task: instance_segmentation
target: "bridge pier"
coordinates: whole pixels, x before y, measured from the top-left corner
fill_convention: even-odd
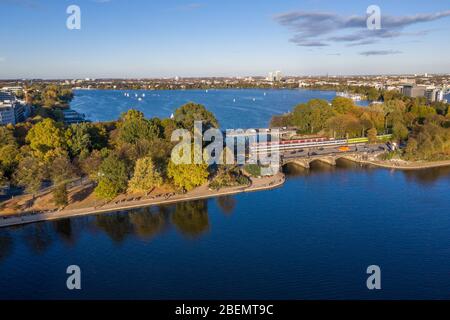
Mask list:
[[[307,159],[297,159],[290,162],[296,165],[300,166],[306,169],[309,169],[310,167],[310,161]]]
[[[336,166],[336,158],[334,157],[321,157],[317,159],[317,160],[321,162],[332,166]]]

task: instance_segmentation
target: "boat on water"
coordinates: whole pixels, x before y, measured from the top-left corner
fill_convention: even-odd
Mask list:
[[[236,99],[233,99],[233,102],[236,102]]]

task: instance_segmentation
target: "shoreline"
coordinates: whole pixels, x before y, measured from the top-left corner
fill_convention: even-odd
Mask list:
[[[450,166],[450,160],[432,161],[412,161],[414,162],[401,161],[401,160],[396,163],[389,160],[362,160],[356,159],[349,157],[345,158],[349,160],[357,163],[376,166],[377,167],[389,169],[395,169],[407,171],[432,169],[434,168],[445,167]]]
[[[279,173],[274,176],[252,180],[252,185],[243,187],[235,187],[227,188],[223,191],[213,191],[208,189],[204,190],[193,190],[190,194],[178,195],[161,200],[148,199],[131,201],[127,204],[117,205],[110,202],[98,207],[89,207],[77,209],[64,210],[48,213],[41,213],[32,215],[14,216],[15,217],[0,216],[0,228],[34,223],[38,222],[53,221],[61,219],[113,212],[125,210],[135,209],[157,205],[162,205],[173,204],[181,202],[200,200],[249,192],[254,192],[274,189],[283,185],[286,179],[284,173]]]

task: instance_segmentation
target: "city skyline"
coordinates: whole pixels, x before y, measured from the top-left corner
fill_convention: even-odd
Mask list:
[[[300,76],[313,75],[340,75],[450,73],[450,67],[447,54],[450,47],[444,40],[450,28],[450,9],[443,1],[395,1],[349,1],[337,4],[333,1],[323,0],[287,1],[274,4],[269,1],[247,2],[230,1],[222,3],[179,1],[161,2],[135,1],[131,3],[119,0],[49,1],[45,4],[32,0],[2,0],[0,7],[8,13],[7,18],[0,21],[0,34],[4,44],[0,49],[0,79],[37,78],[130,78],[197,77],[266,76],[270,70],[281,70],[284,75]],[[368,30],[366,26],[366,9],[374,4],[381,8],[381,30]],[[81,9],[81,30],[66,29],[67,7],[76,3]]]

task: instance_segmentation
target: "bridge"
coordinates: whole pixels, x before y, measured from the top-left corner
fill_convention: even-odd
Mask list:
[[[305,156],[304,155],[296,156],[281,156],[281,165],[294,164],[302,167],[307,169],[310,168],[311,163],[316,161],[324,163],[335,167],[337,159],[344,159],[354,161],[365,161],[372,160],[385,151],[381,150],[360,151],[344,152],[331,152],[327,154],[321,154]]]

